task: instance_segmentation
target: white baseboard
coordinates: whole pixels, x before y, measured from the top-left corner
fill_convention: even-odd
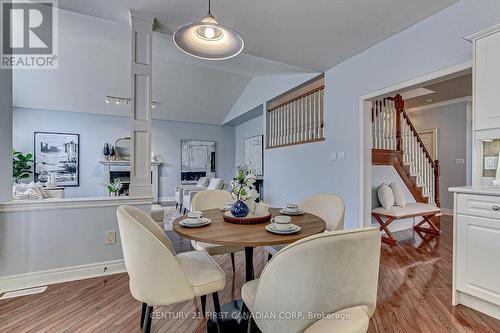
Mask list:
[[[169,205],[167,206],[175,205],[176,201],[174,196],[170,196],[166,197],[161,197],[159,198],[159,202],[160,204]]]
[[[0,277],[0,293],[9,291],[29,288],[84,279],[109,275],[126,272],[125,265],[123,259],[77,266],[54,269]]]

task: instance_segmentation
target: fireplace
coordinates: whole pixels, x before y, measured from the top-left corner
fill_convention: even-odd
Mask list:
[[[130,171],[115,171],[111,170],[109,173],[109,178],[111,183],[115,181],[116,179],[120,180],[122,184],[122,188],[121,189],[118,193],[119,196],[127,196],[129,195],[130,175]]]

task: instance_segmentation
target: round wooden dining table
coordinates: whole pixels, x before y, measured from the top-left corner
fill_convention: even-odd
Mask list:
[[[173,230],[182,237],[193,240],[208,243],[222,245],[238,245],[245,248],[246,275],[247,282],[254,278],[253,257],[253,249],[256,247],[289,244],[301,239],[324,231],[326,227],[325,221],[316,215],[306,213],[296,216],[291,216],[292,223],[296,225],[300,226],[301,230],[297,233],[285,235],[272,233],[265,230],[265,226],[270,223],[250,224],[237,224],[226,222],[223,217],[224,212],[219,209],[210,209],[202,212],[204,217],[211,219],[211,223],[205,226],[196,228],[184,227],[178,223],[187,217],[182,215],[173,222]],[[270,208],[270,212],[272,216],[282,215],[279,208]]]
[[[185,227],[178,223],[188,217],[184,216],[177,218],[173,223],[173,230],[182,237],[193,240],[207,243],[223,245],[238,245],[244,247],[245,251],[246,281],[254,280],[253,249],[256,247],[278,245],[285,245],[309,236],[323,232],[326,227],[325,221],[316,215],[306,213],[296,216],[291,216],[292,223],[296,225],[300,226],[301,230],[297,233],[285,235],[272,233],[265,230],[265,226],[271,222],[256,224],[234,224],[225,221],[223,217],[224,212],[219,209],[203,210],[203,216],[207,218],[211,219],[211,223],[204,226],[195,228]],[[222,320],[224,328],[223,332],[229,332],[233,333],[242,332],[246,332],[248,316],[248,311],[244,306],[242,300],[234,300],[230,302],[222,305]],[[207,322],[207,333],[218,332],[217,325],[217,321],[212,317]],[[270,208],[270,212],[272,216],[282,215],[279,208]]]

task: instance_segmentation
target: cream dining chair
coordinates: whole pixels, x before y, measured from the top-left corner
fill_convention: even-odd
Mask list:
[[[344,227],[344,223],[345,207],[343,199],[339,196],[331,194],[320,194],[306,197],[303,201],[299,203],[299,208],[305,212],[318,216],[324,220],[326,224],[326,231],[342,230]],[[263,248],[269,255],[269,259],[285,246],[267,246]]]
[[[380,236],[378,228],[370,228],[327,232],[305,238],[286,247],[277,253],[266,265],[259,279],[253,280],[244,284],[241,291],[243,301],[249,310],[255,314],[255,323],[263,333],[321,333],[325,332],[358,333],[367,331],[369,320],[375,309],[376,305],[380,252]]]
[[[198,189],[192,189],[184,190],[183,204],[184,206],[184,214],[186,214],[187,210],[191,211],[192,209],[191,204],[192,206],[192,200],[195,195],[199,192],[207,190],[223,190],[225,187],[225,183],[223,179],[217,178],[212,178],[206,188]]]
[[[120,206],[117,210],[117,215],[125,265],[130,278],[129,287],[133,297],[142,303],[141,327],[144,327],[144,332],[150,331],[152,321],[151,316],[154,306],[168,305],[193,299],[196,296],[204,296],[208,294],[212,294],[216,313],[220,313],[220,305],[217,292],[223,289],[226,283],[225,274],[212,257],[204,251],[194,251],[177,254],[170,241],[157,223],[143,211],[135,207],[129,206]]]
[[[223,190],[206,190],[196,193],[194,196],[191,205],[192,210],[197,211],[202,211],[212,209],[219,209],[229,202],[233,201],[233,199],[230,192]],[[191,240],[192,247],[196,250],[203,250],[212,255],[218,255],[230,253],[233,273],[235,273],[235,265],[234,252],[243,251],[244,247],[239,246],[219,245]],[[201,297],[203,314],[205,311],[206,297]]]

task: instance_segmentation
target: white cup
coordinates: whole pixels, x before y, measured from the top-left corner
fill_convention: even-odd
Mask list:
[[[192,221],[197,222],[202,216],[202,212],[198,211],[193,211],[188,213],[188,219]]]
[[[299,209],[298,204],[294,203],[287,203],[286,209],[284,210],[291,212],[298,212]]]
[[[291,218],[288,216],[277,216],[271,219],[272,224],[273,222],[273,227],[277,230],[287,230],[291,228],[290,224],[291,222]]]

